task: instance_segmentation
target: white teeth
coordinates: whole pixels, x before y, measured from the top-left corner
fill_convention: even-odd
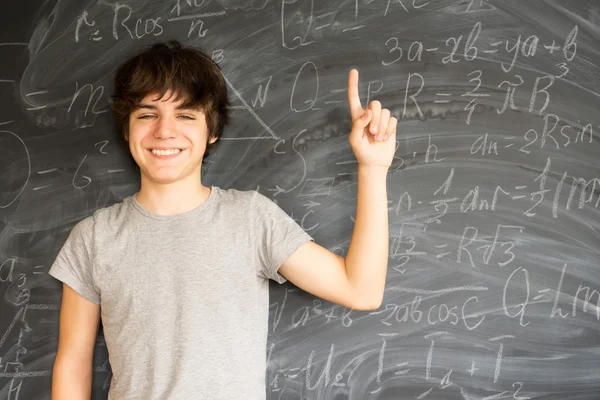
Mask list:
[[[171,155],[179,153],[182,150],[178,149],[170,149],[166,150],[152,149],[152,153],[156,155]]]

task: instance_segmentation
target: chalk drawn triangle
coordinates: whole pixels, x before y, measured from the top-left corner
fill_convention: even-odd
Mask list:
[[[254,110],[250,104],[244,100],[242,96],[239,92],[228,79],[224,75],[224,78],[231,92],[234,96],[242,105],[233,105],[229,108],[235,110],[240,110],[248,112],[257,123],[263,128],[265,133],[261,136],[245,137],[222,137],[218,140],[228,140],[232,141],[239,140],[280,140],[279,136],[270,128]]]

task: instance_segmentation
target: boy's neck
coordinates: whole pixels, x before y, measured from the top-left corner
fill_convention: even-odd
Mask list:
[[[185,179],[181,181],[166,185],[149,182],[142,176],[142,181],[140,191],[136,194],[136,199],[142,207],[151,212],[160,215],[175,215],[184,213],[195,209],[207,200],[212,188],[202,185],[200,179],[194,180]]]

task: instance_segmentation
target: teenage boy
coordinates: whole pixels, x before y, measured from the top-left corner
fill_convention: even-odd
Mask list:
[[[123,201],[98,210],[75,225],[48,273],[63,283],[58,350],[53,370],[52,399],[90,399],[92,376],[92,355],[101,319],[113,374],[108,399],[264,399],[269,299],[269,278],[283,284],[287,279],[300,288],[322,298],[356,310],[375,310],[382,302],[387,265],[388,227],[386,175],[395,151],[396,119],[376,100],[363,110],[358,95],[358,71],[349,72],[348,97],[353,125],[348,139],[358,161],[358,193],[355,226],[345,259],[316,244],[304,230],[271,200],[255,191],[241,191],[202,185],[201,166],[208,147],[218,140],[228,119],[227,85],[218,66],[202,51],[172,42],[157,44],[127,60],[116,72],[113,108],[118,128],[141,172],[141,190]]]

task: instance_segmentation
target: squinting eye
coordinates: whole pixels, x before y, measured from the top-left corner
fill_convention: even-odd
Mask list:
[[[152,115],[141,115],[143,116],[139,116],[138,119],[147,119],[155,117]]]
[[[186,115],[181,115],[180,117],[184,119],[191,120],[195,119],[194,118]]]

